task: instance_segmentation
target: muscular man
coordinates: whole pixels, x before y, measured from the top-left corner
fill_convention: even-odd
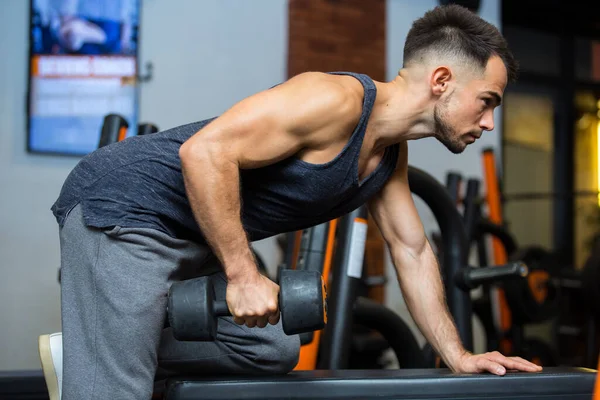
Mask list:
[[[496,352],[477,355],[465,351],[446,306],[438,265],[414,206],[407,180],[408,141],[434,136],[453,153],[459,153],[494,126],[493,109],[499,106],[507,83],[516,77],[516,64],[499,30],[464,8],[449,5],[429,11],[413,25],[406,40],[403,68],[391,82],[376,82],[363,74],[306,72],[239,102],[217,118],[185,125],[151,135],[136,137],[100,149],[84,158],[70,174],[53,209],[60,226],[62,266],[62,313],[64,354],[63,399],[150,399],[157,366],[171,370],[184,369],[215,374],[238,373],[244,374],[287,373],[295,367],[299,352],[299,338],[282,333],[277,302],[278,286],[258,272],[250,245],[252,241],[312,226],[340,216],[366,203],[388,245],[408,309],[424,336],[453,371],[465,373],[488,372],[501,375],[508,369],[537,372],[540,368],[518,357],[508,358]],[[234,317],[219,320],[217,341],[197,343],[177,342],[163,327],[167,292],[171,282],[203,274],[215,274],[214,284],[218,298],[225,299]],[[42,340],[42,358],[52,365],[47,348],[48,338]]]

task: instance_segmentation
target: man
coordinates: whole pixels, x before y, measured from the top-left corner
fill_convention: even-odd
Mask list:
[[[408,309],[425,337],[453,371],[464,373],[490,372],[501,375],[508,369],[539,372],[538,367],[518,357],[508,358],[496,352],[474,356],[463,348],[445,302],[438,265],[416,211],[407,180],[408,141],[434,136],[453,153],[460,153],[484,132],[494,129],[493,110],[500,104],[507,81],[515,79],[516,63],[497,29],[466,9],[454,5],[433,9],[415,22],[406,40],[404,66],[392,82],[379,83],[362,74],[307,72],[241,101],[217,118],[183,126],[149,136],[136,137],[102,148],[83,159],[70,175],[53,210],[60,225],[62,264],[62,307],[64,354],[63,399],[100,398],[149,399],[157,365],[170,370],[189,369],[199,372],[256,374],[288,373],[298,360],[299,339],[282,333],[277,302],[278,286],[258,272],[250,246],[251,241],[325,222],[366,203],[387,242]],[[202,343],[178,343],[163,327],[168,286],[175,280],[212,273],[217,298],[225,299],[234,317],[220,319],[217,341]],[[41,341],[42,360],[48,352],[47,338]],[[217,263],[205,262],[212,254]]]

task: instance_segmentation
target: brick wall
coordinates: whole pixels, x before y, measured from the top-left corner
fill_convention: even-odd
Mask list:
[[[385,37],[386,33],[385,18],[385,0],[289,0],[289,22],[288,77],[307,71],[330,71],[345,70],[364,73],[378,80],[385,80]]]

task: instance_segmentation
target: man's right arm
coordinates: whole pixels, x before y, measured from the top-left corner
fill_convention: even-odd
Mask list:
[[[239,164],[227,156],[227,144],[208,141],[199,141],[193,146],[186,145],[181,151],[182,170],[188,198],[195,217],[205,237],[223,266],[229,283],[227,293],[227,303],[236,323],[245,324],[249,327],[265,327],[267,322],[275,325],[279,320],[277,300],[278,288],[275,284],[271,284],[262,278],[258,272],[249,243],[241,222],[240,213],[241,208],[239,178]]]
[[[322,73],[308,73],[296,77],[276,87],[244,99],[209,124],[182,145],[180,155],[187,194],[195,217],[207,241],[221,262],[230,284],[250,285],[259,276],[247,236],[241,222],[240,169],[261,167],[293,155],[304,148],[318,145],[328,140],[329,132],[335,132],[341,121],[352,119],[356,106],[356,99],[349,95],[349,91]],[[260,314],[269,312],[273,305],[271,301],[276,293],[269,300],[259,301],[267,310],[245,310],[244,312]],[[259,319],[257,325],[263,325]]]

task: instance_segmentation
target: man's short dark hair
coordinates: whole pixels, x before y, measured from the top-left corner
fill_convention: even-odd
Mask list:
[[[415,20],[407,36],[404,48],[404,64],[408,66],[426,53],[430,52],[447,54],[460,59],[469,60],[484,70],[491,56],[497,56],[501,58],[507,70],[509,82],[513,82],[517,79],[518,65],[503,36],[496,27],[465,7],[454,4],[439,6],[426,12],[423,17]]]

